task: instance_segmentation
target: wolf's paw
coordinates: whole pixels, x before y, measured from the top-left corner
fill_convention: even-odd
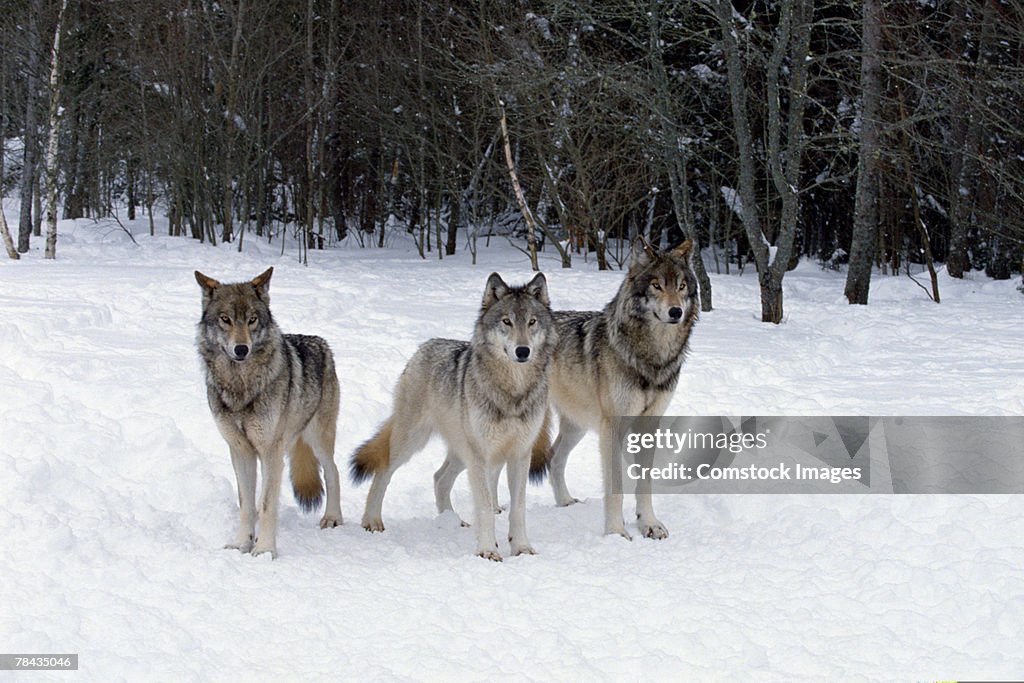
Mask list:
[[[471,525],[462,519],[453,509],[449,508],[438,513],[437,522],[437,528],[453,529],[458,528],[465,528]]]
[[[270,559],[276,559],[277,555],[276,545],[267,544],[261,544],[258,542],[252,550],[252,556],[270,555]]]
[[[502,557],[497,550],[485,550],[477,552],[477,556],[486,559],[496,562],[501,562],[503,558]]]
[[[560,499],[556,501],[556,507],[567,507],[576,504],[581,503],[581,500],[573,497],[569,497],[564,499]]]
[[[383,522],[380,518],[374,519],[366,519],[364,518],[362,522],[362,527],[366,530],[372,533],[377,532],[383,532],[385,529]]]
[[[537,553],[531,545],[527,543],[523,544],[513,544],[511,547],[511,552],[512,556],[527,555],[536,555]]]
[[[668,538],[669,534],[666,528],[658,521],[648,523],[646,522],[639,522],[639,531],[643,537],[653,539],[660,540]]]
[[[326,513],[320,521],[319,525],[321,529],[335,528],[342,525],[342,517],[340,516],[328,515]]]
[[[244,553],[249,553],[253,547],[253,540],[251,536],[244,539],[237,539],[229,543],[224,545],[224,549],[232,549]]]
[[[613,536],[616,535],[620,536],[628,541],[632,541],[632,537],[626,530],[623,525],[619,527],[611,528],[606,528],[605,535]]]

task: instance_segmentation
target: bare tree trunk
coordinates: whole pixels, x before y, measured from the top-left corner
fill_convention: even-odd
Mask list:
[[[7,90],[7,74],[4,63],[0,60],[0,179],[4,178],[4,170],[5,152],[4,145],[6,140],[7,104],[6,96]],[[2,192],[0,192],[0,236],[3,240],[5,248],[9,257],[15,261],[21,258],[15,246],[3,211]]]
[[[147,145],[144,152],[145,156],[144,161],[146,177],[145,188],[145,201],[149,225],[150,236],[155,236],[155,227],[153,215],[153,201],[154,203],[152,183],[153,170],[151,165],[148,161],[150,147]],[[142,113],[143,139],[149,139],[148,119],[145,101],[145,85],[141,83],[142,95],[140,99]]]
[[[17,251],[7,225],[6,219],[4,215],[1,206],[0,208],[0,235],[2,235],[3,241],[8,255],[11,259],[16,260],[20,259],[20,255]]]
[[[9,257],[14,260],[20,260],[20,255],[16,248],[9,230],[2,204],[2,196],[0,196],[0,236],[3,240],[5,248]],[[5,139],[5,132],[3,129],[3,124],[6,120],[4,116],[6,112],[0,111],[0,178],[4,178],[4,154],[3,143]]]
[[[929,272],[932,290],[930,294],[931,299],[937,303],[941,303],[939,290],[937,273],[935,269],[929,234],[921,215],[919,194],[917,184],[914,180],[911,164],[911,153],[909,135],[904,127],[902,133],[904,171],[908,190],[912,198],[913,221],[921,236],[926,264]],[[902,92],[897,85],[897,98],[900,120],[906,120],[907,114]],[[910,259],[907,258],[907,271],[909,275]],[[894,267],[894,275],[898,275],[898,270]]]
[[[479,219],[476,213],[478,188],[482,175],[493,152],[494,147],[498,141],[499,131],[496,131],[483,153],[466,188],[461,192],[459,201],[464,208],[459,212],[465,216],[470,231],[469,240],[469,248],[471,253],[473,266],[475,265],[477,252],[476,248],[479,226]]]
[[[649,7],[649,45],[657,93],[657,104],[664,127],[663,134],[663,144],[674,212],[679,226],[694,245],[693,267],[699,283],[701,310],[707,312],[712,310],[712,286],[701,255],[701,242],[692,218],[688,178],[688,151],[680,145],[681,135],[670,107],[669,78],[664,62],[661,34],[661,18],[658,12],[659,4],[653,1]]]
[[[68,219],[81,217],[77,207],[76,196],[78,192],[78,180],[80,136],[79,132],[82,125],[83,115],[80,105],[71,107],[71,111],[65,112],[65,116],[71,119],[69,139],[67,145],[66,159],[64,169],[64,195],[63,218]]]
[[[936,303],[941,303],[937,274],[934,264],[934,260],[928,231],[921,217],[920,200],[916,190],[913,186],[911,190],[913,197],[912,201],[914,221],[921,236],[926,266],[929,272],[931,287],[930,297]],[[912,183],[911,172],[909,160],[905,159],[906,172],[909,183]],[[907,265],[909,271],[910,262],[908,258]]]
[[[853,226],[845,295],[850,304],[867,305],[878,230],[879,153],[881,81],[881,0],[864,0],[862,7],[862,47],[860,76],[862,96],[858,169]]]
[[[950,205],[950,234],[946,262],[947,272],[951,277],[962,278],[972,267],[968,250],[968,228],[972,220],[979,182],[979,157],[982,152],[984,134],[982,109],[985,95],[982,89],[984,80],[980,72],[987,63],[995,25],[997,21],[994,0],[983,0],[982,28],[978,37],[977,58],[972,72],[973,77],[958,96],[962,98],[959,104],[962,108],[958,138],[959,146],[954,152],[949,189]],[[966,13],[974,11],[966,7],[959,7],[956,11]]]
[[[767,264],[769,253],[767,240],[764,234],[757,208],[757,198],[755,180],[755,161],[753,140],[747,108],[746,86],[732,17],[733,7],[730,0],[717,0],[717,11],[723,37],[723,44],[726,58],[730,98],[736,142],[739,155],[739,195],[741,200],[740,215],[750,243],[750,247],[758,263]]]
[[[328,12],[327,42],[324,71],[321,88],[321,103],[318,109],[318,114],[317,165],[320,170],[317,186],[318,228],[323,243],[323,226],[331,204],[328,192],[328,183],[332,183],[332,174],[328,171],[327,148],[327,140],[331,132],[331,125],[330,113],[337,97],[337,62],[336,47],[338,7],[338,0],[330,0]]]
[[[672,167],[669,171],[669,178],[674,211],[676,218],[684,232],[694,245],[694,250],[692,260],[693,268],[699,284],[701,309],[704,313],[713,310],[712,299],[712,286],[701,253],[701,243],[698,237],[690,209],[687,165],[685,159],[676,158],[672,162]]]
[[[770,62],[767,84],[768,112],[768,163],[774,187],[781,199],[781,211],[774,244],[776,249],[775,259],[768,265],[773,288],[778,290],[778,317],[769,322],[782,322],[782,281],[792,258],[800,207],[799,187],[806,140],[804,129],[804,113],[807,101],[807,85],[811,24],[813,9],[810,0],[788,0],[783,6],[775,47]],[[789,105],[784,120],[780,108],[782,96],[778,77],[786,68],[783,63],[787,48],[790,52],[788,92]],[[785,147],[781,146],[781,129],[784,122],[786,130]]]
[[[439,187],[436,198],[435,208],[435,237],[438,259],[442,261],[444,251],[442,247],[442,228],[441,230],[442,220],[443,196],[444,192],[443,188]]]
[[[507,128],[507,122],[503,103],[499,99],[498,104],[500,116],[500,125],[506,162],[510,179],[519,208],[527,225],[527,244],[532,270],[539,271],[536,242],[536,222],[523,193],[515,168],[511,150]]]
[[[306,178],[303,216],[306,250],[303,263],[308,263],[308,250],[313,241],[313,228],[315,220],[316,189],[314,143],[318,119],[314,111],[316,98],[314,92],[314,24],[315,4],[314,0],[307,0],[306,17],[306,35],[304,81],[306,101],[305,171]]]
[[[42,174],[39,169],[37,164],[37,169],[34,182],[33,199],[32,233],[34,237],[38,237],[42,236],[41,230],[43,213],[42,204]]]
[[[57,232],[57,156],[59,140],[61,85],[59,65],[63,22],[67,6],[67,0],[62,0],[54,33],[49,81],[49,129],[45,162],[47,200],[46,205],[47,227],[45,254],[45,259],[55,259]]]
[[[547,193],[554,197],[554,205],[566,235],[567,240],[571,241],[571,233],[569,213],[565,204],[559,194],[558,181],[551,166],[545,157],[542,150],[538,148],[537,153],[541,163],[545,170],[544,177],[544,188]],[[540,227],[547,240],[554,246],[560,257],[562,268],[570,268],[572,256],[571,247],[565,246],[547,229],[546,224],[542,223]]]
[[[455,255],[457,246],[457,232],[461,216],[461,210],[460,192],[453,190],[448,193],[449,199],[449,222],[445,247],[445,255]],[[452,188],[458,188],[461,184],[461,179],[457,177],[452,181]]]
[[[38,140],[37,105],[39,82],[39,47],[40,43],[39,26],[40,17],[44,14],[45,4],[42,0],[32,0],[29,16],[29,28],[28,43],[29,47],[23,144],[24,144],[21,183],[18,240],[17,248],[20,253],[26,253],[29,249],[33,225],[32,216],[32,199],[37,175],[36,171]]]
[[[238,135],[238,125],[239,115],[237,109],[241,55],[240,54],[246,8],[245,0],[239,0],[234,21],[234,30],[232,38],[230,58],[228,67],[226,115],[222,124],[225,128],[226,156],[224,163],[222,178],[222,242],[230,242],[233,238],[233,224],[234,188],[233,177],[238,160],[236,156],[238,152],[235,140]],[[215,242],[211,225],[211,242]]]
[[[126,175],[127,211],[127,219],[133,222],[136,218],[136,209],[137,197],[136,193],[137,177],[136,169],[137,163],[133,155],[130,153],[126,161]]]
[[[806,99],[811,10],[808,0],[783,0],[777,32],[767,66],[766,91],[768,106],[768,136],[766,152],[773,187],[780,197],[782,206],[774,247],[768,242],[758,210],[755,182],[755,158],[752,130],[747,109],[747,89],[733,17],[733,4],[727,0],[718,0],[716,8],[726,57],[729,91],[739,158],[739,195],[741,202],[741,217],[757,267],[761,292],[762,322],[780,323],[783,317],[783,296],[782,281],[791,258],[799,212],[798,186],[804,147],[803,116]],[[789,107],[786,117],[786,146],[782,147],[782,121],[779,78],[787,51],[791,52],[789,62]]]

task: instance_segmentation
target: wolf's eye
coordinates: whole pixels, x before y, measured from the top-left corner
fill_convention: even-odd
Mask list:
[[[507,317],[502,319],[502,323],[507,326],[512,326],[512,321],[508,318]]]
[[[681,283],[678,288],[679,291],[683,291],[687,288],[685,283]]]
[[[219,317],[221,322],[225,324],[231,324],[231,319],[226,315],[220,315]]]
[[[530,319],[528,322],[528,326],[533,326],[537,323],[536,319]]]
[[[258,319],[257,316],[254,315],[249,318],[248,323],[250,325],[254,325],[256,324]]]
[[[662,291],[662,285],[657,281],[652,281],[651,286],[654,290],[658,291]]]

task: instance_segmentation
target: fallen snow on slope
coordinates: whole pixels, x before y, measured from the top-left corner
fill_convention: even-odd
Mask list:
[[[311,254],[308,268],[274,246],[248,241],[243,254],[182,239],[140,237],[136,248],[118,228],[63,223],[57,263],[34,252],[20,262],[0,261],[0,470],[0,651],[78,653],[87,680],[292,679],[298,672],[315,679],[460,680],[511,679],[525,673],[544,680],[735,677],[769,679],[1022,678],[1021,628],[1024,612],[1024,501],[1006,496],[662,496],[655,504],[672,537],[661,542],[603,537],[596,439],[588,435],[571,458],[567,481],[582,505],[556,510],[547,486],[529,489],[527,523],[538,554],[491,563],[472,556],[473,532],[434,512],[431,476],[444,457],[437,441],[396,474],[384,506],[386,533],[371,536],[358,526],[366,491],[343,482],[344,527],[324,532],[284,496],[276,562],[220,549],[235,527],[237,503],[228,452],[210,417],[193,340],[201,300],[193,269],[227,281],[249,278],[273,264],[272,307],[283,330],[323,335],[334,349],[343,390],[337,456],[339,466],[388,412],[392,385],[417,344],[434,335],[468,337],[486,275],[495,269],[514,282],[530,276],[526,257],[505,245],[482,250],[475,268],[463,254],[444,262],[419,259],[411,246],[363,250],[354,245]],[[755,277],[713,276],[716,311],[702,315],[671,411],[677,414],[1024,414],[1024,358],[1020,344],[1022,297],[1009,282],[941,280],[943,303],[935,306],[906,278],[876,278],[869,307],[846,306],[840,277],[807,263],[786,277],[784,325],[761,324]],[[585,265],[563,272],[551,253],[543,259],[556,308],[599,308],[616,290],[622,275]],[[469,491],[460,479],[454,506],[469,515]]]

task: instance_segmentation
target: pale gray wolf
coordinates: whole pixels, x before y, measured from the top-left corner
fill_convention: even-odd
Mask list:
[[[571,496],[565,483],[565,469],[569,453],[589,428],[598,431],[604,488],[605,533],[631,538],[623,522],[621,489],[614,486],[621,476],[621,455],[615,436],[616,420],[621,416],[662,416],[675,390],[691,333],[698,316],[697,283],[691,267],[692,243],[688,241],[661,254],[645,243],[635,250],[627,274],[614,298],[600,312],[555,311],[554,316],[559,341],[554,354],[550,375],[550,400],[560,419],[560,429],[548,458],[536,457],[530,471],[531,480],[541,481],[549,467],[556,504],[563,507],[580,501]],[[655,515],[650,492],[637,492],[637,516],[640,533],[647,538],[666,539],[668,531]],[[447,490],[438,491],[438,502],[449,495]],[[541,444],[537,453],[546,453]]]
[[[223,284],[196,271],[195,277],[202,289],[202,313],[197,332],[197,346],[205,367],[208,402],[219,431],[227,442],[237,482],[240,516],[237,534],[225,547],[275,557],[278,506],[285,452],[290,453],[290,471],[294,496],[305,512],[316,510],[325,492],[319,469],[326,479],[326,505],[320,528],[329,528],[341,525],[339,474],[333,458],[340,392],[331,349],[321,337],[281,333],[272,316],[268,302],[272,267],[249,282]],[[258,512],[259,532],[254,531],[257,519],[256,494],[257,461],[262,473],[262,489]]]
[[[617,493],[613,484],[621,474],[621,454],[614,436],[615,421],[621,416],[662,416],[675,391],[691,333],[699,315],[697,281],[691,266],[692,244],[688,239],[676,248],[659,253],[644,242],[642,249],[635,249],[627,274],[614,298],[599,312],[560,311],[554,314],[560,340],[554,356],[551,373],[551,401],[560,419],[559,432],[551,451],[550,476],[556,503],[562,507],[578,501],[571,496],[565,483],[565,468],[569,453],[589,428],[598,431],[604,488],[605,533],[631,538],[624,525],[621,488]],[[666,539],[668,531],[655,515],[650,493],[636,493],[638,528],[643,537]],[[534,468],[535,479],[543,474]]]
[[[368,531],[384,531],[381,512],[385,491],[395,470],[422,449],[434,432],[440,434],[447,444],[450,463],[436,477],[450,485],[461,470],[467,468],[473,500],[478,555],[497,562],[502,559],[495,539],[495,486],[500,468],[506,465],[510,496],[509,542],[512,555],[533,554],[525,526],[525,497],[528,474],[535,449],[547,454],[548,366],[557,341],[544,274],[537,274],[526,286],[510,287],[494,272],[487,281],[479,315],[470,342],[434,338],[421,345],[404,370],[395,389],[393,411],[374,436],[360,446],[351,458],[351,475],[355,484],[373,476],[362,523]],[[450,497],[438,509],[451,509]]]

